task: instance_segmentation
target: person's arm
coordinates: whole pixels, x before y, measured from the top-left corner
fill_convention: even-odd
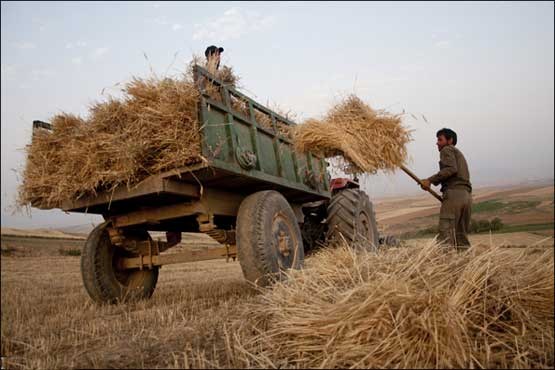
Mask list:
[[[427,179],[433,184],[438,185],[443,181],[456,174],[458,170],[456,161],[455,152],[452,147],[446,147],[440,151],[440,162],[442,166],[439,172],[432,176]]]

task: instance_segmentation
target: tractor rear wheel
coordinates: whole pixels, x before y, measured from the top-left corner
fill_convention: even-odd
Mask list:
[[[245,278],[255,284],[263,286],[284,277],[283,272],[289,269],[298,269],[302,267],[304,259],[303,243],[300,229],[295,214],[288,202],[278,191],[260,191],[249,196],[243,200],[238,210],[236,236],[239,261]]]
[[[344,189],[333,196],[328,206],[327,225],[328,223],[327,241],[337,241],[343,238],[351,245],[368,249],[374,249],[378,247],[379,241],[377,226],[373,206],[366,193],[359,189]]]
[[[107,230],[108,222],[104,222],[96,227],[89,235],[83,247],[83,252],[81,258],[81,270],[83,282],[86,290],[90,297],[97,303],[114,303],[131,300],[150,298],[156,286],[159,271],[157,267],[142,270],[136,269],[121,270],[117,268],[119,259],[127,257],[133,257],[135,254],[112,244]],[[136,240],[148,240],[150,237],[146,231],[136,231],[126,236],[126,238]]]

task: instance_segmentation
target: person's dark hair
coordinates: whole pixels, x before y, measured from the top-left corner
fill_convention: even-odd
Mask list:
[[[225,49],[221,47],[217,47],[213,45],[210,46],[205,49],[205,57],[209,58],[207,57],[210,55],[218,53],[222,53],[224,50]]]
[[[457,143],[457,134],[452,130],[448,128],[443,128],[436,132],[436,137],[443,136],[448,140],[452,139],[453,141],[453,145],[456,145]]]

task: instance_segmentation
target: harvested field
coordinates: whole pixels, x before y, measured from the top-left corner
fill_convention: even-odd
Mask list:
[[[52,238],[25,237],[17,236],[13,236],[2,234],[1,237],[1,250],[2,256],[28,257],[49,256],[60,254],[60,250],[81,250],[84,240],[74,239]]]
[[[237,309],[254,294],[242,277],[239,264],[214,261],[164,267],[155,294],[151,300],[135,304],[114,306],[95,306],[87,296],[82,285],[78,257],[30,257],[24,258],[2,257],[2,355],[8,368],[113,368],[144,368],[225,367],[229,366],[225,359],[225,338],[222,334],[224,322],[237,314]]]
[[[391,249],[378,255],[368,254],[356,255],[345,249],[327,251],[308,259],[305,271],[294,273],[291,282],[258,292],[244,282],[238,262],[213,261],[167,266],[161,270],[159,285],[151,300],[124,305],[96,306],[88,298],[81,283],[78,257],[1,257],[2,330],[2,353],[9,368],[122,367],[130,368],[175,367],[312,367],[375,366],[403,367],[426,366],[553,367],[553,249],[503,249],[479,248],[469,255],[440,254],[429,245],[425,247]]]
[[[525,232],[513,232],[515,233],[499,234],[470,234],[469,239],[473,245],[483,244],[484,245],[490,245],[514,247],[520,247],[524,246],[535,247],[554,247],[553,233],[548,234]],[[419,238],[410,240],[411,245],[422,246],[429,243],[433,240],[432,236],[427,238]]]

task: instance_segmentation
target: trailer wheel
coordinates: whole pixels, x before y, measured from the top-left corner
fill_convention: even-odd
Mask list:
[[[327,220],[328,226],[327,241],[341,240],[340,234],[349,243],[357,247],[362,247],[366,249],[378,248],[379,243],[379,239],[376,221],[372,203],[370,201],[367,194],[359,189],[344,189],[333,196],[328,207],[328,213]]]
[[[295,214],[286,199],[279,193],[275,191],[262,191],[253,194],[244,199],[239,208],[237,219],[237,227],[236,234],[239,260],[245,278],[250,281],[262,286],[266,285],[285,276],[281,272],[291,269],[298,269],[302,267],[304,259],[304,252],[301,232]]]
[[[81,260],[81,270],[83,282],[86,290],[90,297],[97,303],[115,303],[125,301],[150,298],[156,286],[158,275],[158,267],[142,270],[136,269],[120,270],[115,267],[119,258],[135,256],[134,254],[124,249],[112,245],[107,231],[108,221],[97,226],[89,235],[84,245]],[[137,240],[144,240],[150,237],[146,231],[136,231],[125,237]]]

